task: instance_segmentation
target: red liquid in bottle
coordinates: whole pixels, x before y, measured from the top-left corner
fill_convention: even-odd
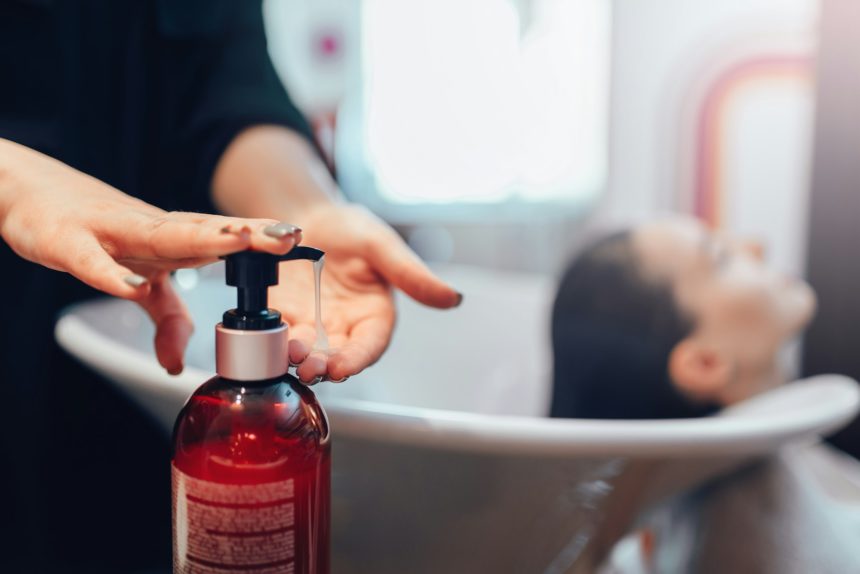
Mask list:
[[[174,431],[173,485],[174,573],[183,573],[329,574],[329,550],[330,446],[328,423],[324,412],[311,391],[288,374],[274,379],[256,382],[234,381],[215,376],[196,391],[180,413]]]

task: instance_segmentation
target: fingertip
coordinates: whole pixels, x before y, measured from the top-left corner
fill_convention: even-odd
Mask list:
[[[280,222],[259,228],[259,233],[253,237],[254,247],[271,253],[280,254],[286,253],[295,247],[301,240],[302,236],[301,234],[302,230],[296,226],[285,222]]]
[[[310,347],[307,343],[300,339],[293,339],[289,341],[289,360],[292,365],[299,365],[308,355],[310,351]]]
[[[178,359],[174,354],[169,352],[167,353],[161,352],[160,354],[157,349],[156,353],[159,363],[169,375],[174,376],[181,374],[184,369],[184,366],[181,357]]]
[[[328,365],[328,378],[334,381],[338,381],[356,373],[349,372],[348,365],[348,359],[344,356],[342,352],[337,352],[336,354],[329,358]]]
[[[361,372],[375,361],[374,355],[369,351],[357,345],[353,344],[340,350],[331,356],[328,361],[328,378],[334,382],[339,382],[344,380]]]
[[[179,375],[184,369],[183,360],[185,349],[194,329],[193,325],[188,318],[180,315],[171,315],[166,317],[157,325],[155,339],[156,354],[161,365],[172,375]]]
[[[350,372],[349,370],[342,366],[331,366],[328,370],[328,379],[332,382],[338,383],[344,381],[357,373]]]
[[[464,297],[463,293],[459,292],[460,291],[455,291],[456,295],[454,304],[451,306],[455,308],[458,307],[462,304]]]
[[[451,309],[460,306],[463,300],[463,294],[446,284],[445,283],[428,288],[415,299],[424,304],[439,309]]]
[[[464,297],[462,293],[449,286],[445,290],[438,295],[438,305],[434,305],[438,308],[443,309],[451,309],[459,307],[462,303]]]
[[[135,288],[140,287],[149,282],[146,277],[136,273],[130,273],[123,276],[123,282],[130,286]]]
[[[283,254],[288,252],[296,246],[297,242],[294,236],[288,236],[281,240],[271,240],[266,242],[265,249],[271,253],[276,254]]]
[[[288,236],[282,239],[277,239],[265,237],[263,238],[256,238],[252,240],[249,246],[252,250],[261,251],[277,255],[281,255],[286,253],[293,249],[298,244],[293,236]]]
[[[298,366],[296,373],[300,380],[305,383],[309,383],[318,377],[322,377],[326,374],[327,358],[319,353],[312,353]]]
[[[276,223],[267,225],[262,228],[262,232],[267,236],[280,239],[289,236],[294,236],[302,231],[301,228],[286,222],[278,222]]]
[[[142,285],[136,287],[126,284],[123,280],[118,296],[125,299],[137,302],[146,299],[150,294],[152,290],[152,286],[148,282]]]
[[[110,271],[99,270],[89,273],[72,273],[78,278],[93,287],[113,296],[133,301],[139,301],[144,299],[150,294],[152,287],[151,283],[147,278],[137,274],[126,268],[114,264],[115,269]]]

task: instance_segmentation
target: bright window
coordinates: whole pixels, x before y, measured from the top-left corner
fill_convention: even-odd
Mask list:
[[[607,143],[609,47],[609,1],[600,0],[363,0],[361,12],[361,59],[358,90],[348,90],[338,120],[338,159],[344,187],[353,195],[392,214],[414,207],[537,205],[560,202],[584,203],[594,199],[604,188],[607,169]],[[439,209],[421,210],[415,213],[439,213]]]

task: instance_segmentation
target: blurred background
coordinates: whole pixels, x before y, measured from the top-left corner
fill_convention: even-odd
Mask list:
[[[389,0],[268,0],[264,6],[270,53],[293,98],[312,121],[318,139],[345,192],[396,225],[416,251],[430,262],[462,264],[556,275],[591,231],[673,212],[693,214],[715,228],[761,239],[774,265],[808,278],[820,295],[821,309],[802,350],[791,351],[800,374],[838,372],[860,377],[860,358],[851,342],[860,340],[860,271],[852,255],[860,204],[857,151],[860,147],[860,83],[852,58],[859,47],[850,23],[860,20],[860,10],[849,0],[728,0],[716,2],[609,0],[438,0],[430,3]],[[843,447],[860,454],[860,428],[852,428],[834,440]]]
[[[265,11],[272,57],[292,95],[312,120],[347,193],[403,228],[414,247],[430,260],[554,272],[566,256],[565,247],[591,220],[645,218],[667,210],[694,213],[716,226],[762,234],[777,262],[798,272],[803,269],[814,107],[814,64],[818,42],[819,3],[813,0],[765,0],[700,3],[666,0],[656,5],[624,0],[451,0],[434,2],[277,0],[267,2]]]
[[[819,294],[819,312],[809,331],[785,353],[795,379],[836,372],[860,381],[860,260],[855,253],[860,238],[860,69],[854,60],[860,51],[860,4],[854,0],[660,0],[266,0],[263,5],[269,53],[292,98],[309,118],[320,149],[346,195],[391,223],[423,258],[466,295],[462,306],[448,314],[426,309],[398,293],[398,329],[386,357],[345,385],[316,385],[334,427],[333,558],[337,572],[589,572],[631,540],[636,552],[697,550],[703,545],[688,534],[700,526],[710,539],[695,568],[658,571],[808,572],[811,563],[828,572],[857,571],[858,461],[812,442],[857,412],[856,383],[839,377],[786,387],[728,413],[692,421],[599,421],[547,419],[553,363],[549,319],[559,276],[578,250],[599,233],[674,212],[697,217],[714,230],[761,240],[773,265],[808,280]],[[199,328],[189,343],[185,373],[170,378],[152,360],[150,320],[131,302],[102,299],[72,309],[58,322],[57,339],[66,350],[135,399],[166,435],[187,395],[214,370],[214,331]],[[215,324],[234,297],[212,267],[175,273],[176,284],[198,326]],[[860,424],[856,422],[829,440],[855,457],[860,456]],[[771,568],[726,567],[729,554],[749,561],[770,560]],[[699,486],[754,459],[759,463],[708,486]],[[829,409],[830,427],[815,418]],[[694,486],[693,499],[676,499]],[[655,532],[670,544],[654,544]]]

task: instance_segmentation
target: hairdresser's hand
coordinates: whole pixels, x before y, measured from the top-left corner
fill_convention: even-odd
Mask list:
[[[378,359],[389,343],[395,323],[395,311],[391,287],[397,287],[419,302],[438,308],[456,307],[463,298],[460,294],[433,274],[390,227],[363,208],[343,203],[325,203],[295,216],[304,230],[304,244],[326,251],[322,285],[322,314],[331,350],[327,353],[311,352],[315,337],[313,298],[314,290],[312,266],[301,262],[282,263],[282,285],[270,288],[270,304],[280,310],[291,327],[290,361],[299,365],[297,373],[302,381],[310,382],[324,378],[340,381],[363,370]]]
[[[184,350],[193,328],[187,309],[171,287],[168,273],[177,268],[198,266],[214,261],[221,255],[249,248],[283,254],[301,240],[300,234],[287,224],[271,227],[278,221],[262,219],[247,219],[176,212],[167,212],[125,194],[60,162],[19,145],[0,139],[0,236],[20,256],[55,270],[69,273],[95,288],[115,296],[135,300],[146,310],[156,325],[155,349],[160,364],[174,375],[182,370]]]

